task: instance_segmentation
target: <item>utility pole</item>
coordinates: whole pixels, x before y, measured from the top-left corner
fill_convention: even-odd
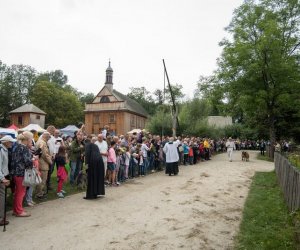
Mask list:
[[[170,92],[172,103],[172,107],[171,111],[172,117],[172,125],[173,137],[176,137],[176,133],[177,127],[179,128],[178,114],[178,110],[176,106],[175,99],[170,83],[166,67],[164,59],[163,60],[164,70],[166,78],[167,78],[169,90]]]

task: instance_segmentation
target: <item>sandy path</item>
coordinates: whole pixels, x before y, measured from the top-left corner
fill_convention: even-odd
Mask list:
[[[31,218],[16,218],[9,215],[10,223],[5,233],[0,232],[0,244],[2,249],[230,249],[233,244],[233,236],[237,233],[242,213],[242,209],[248,192],[252,177],[256,171],[272,171],[273,163],[255,160],[256,152],[250,152],[250,162],[241,162],[240,157],[240,152],[234,152],[234,162],[228,162],[226,154],[217,155],[210,161],[191,166],[184,166],[180,168],[179,176],[172,177],[166,176],[162,172],[153,174],[145,178],[138,178],[120,187],[108,188],[106,197],[92,201],[82,200],[83,194],[78,194],[67,198],[44,203],[30,209],[32,214]]]

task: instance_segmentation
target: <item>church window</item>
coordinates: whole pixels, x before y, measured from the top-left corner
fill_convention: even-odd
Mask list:
[[[109,123],[115,123],[115,115],[113,114],[109,114]]]
[[[130,124],[131,126],[135,126],[135,116],[133,115],[131,115]]]
[[[94,117],[94,123],[99,123],[100,121],[100,116],[98,115],[94,115],[93,119]]]
[[[107,96],[102,96],[100,100],[100,103],[109,103],[110,101],[109,97]]]
[[[23,117],[22,116],[18,116],[18,125],[22,125],[23,123]]]

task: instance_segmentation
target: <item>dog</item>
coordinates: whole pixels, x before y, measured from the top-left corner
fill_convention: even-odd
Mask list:
[[[84,171],[80,171],[76,179],[76,184],[78,189],[83,190],[85,190],[87,186],[87,176],[85,172]]]
[[[249,161],[249,153],[245,151],[242,151],[242,161],[245,161],[243,160],[248,161]]]

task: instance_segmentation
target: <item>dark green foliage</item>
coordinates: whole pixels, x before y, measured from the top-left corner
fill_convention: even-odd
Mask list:
[[[31,93],[36,80],[36,71],[32,67],[25,65],[16,65],[8,66],[4,64],[0,61],[0,126],[5,126],[9,125],[9,112],[21,106],[29,101],[29,97]]]
[[[81,103],[76,95],[72,92],[67,91],[63,88],[53,83],[45,81],[41,81],[36,83],[33,89],[33,92],[30,98],[32,103],[37,106],[43,110],[47,113],[46,120],[46,125],[53,124],[58,127],[63,127],[69,124],[77,124],[78,122],[83,120],[83,108]]]

